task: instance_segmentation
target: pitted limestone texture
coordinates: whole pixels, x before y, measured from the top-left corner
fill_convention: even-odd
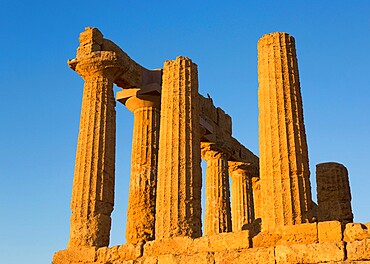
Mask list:
[[[76,246],[108,246],[109,242],[111,220],[110,216],[113,209],[114,199],[115,157],[115,135],[116,123],[115,102],[113,92],[113,83],[108,77],[102,76],[97,76],[93,78],[86,78],[85,80],[80,123],[80,130],[78,139],[71,205],[72,210],[69,247]]]
[[[308,155],[299,78],[294,38],[285,33],[271,33],[263,36],[258,43],[258,77],[259,87],[258,91],[259,121],[260,170],[262,206],[262,230],[280,228],[285,225],[290,225],[304,223],[311,220],[309,215],[312,207],[311,190],[309,175]]]
[[[254,166],[249,163],[229,161],[229,174],[231,178],[231,185],[232,199],[231,203],[232,213],[232,230],[234,231],[247,230],[253,222],[255,218],[254,213],[254,204],[252,182],[252,178],[258,175],[258,168]]]
[[[155,216],[156,194],[157,170],[159,139],[160,115],[160,97],[151,95],[143,95],[139,96],[133,96],[127,99],[125,103],[126,107],[134,114],[134,123],[132,143],[130,186],[128,205],[126,229],[126,239],[127,243],[137,244],[144,241],[154,240],[155,236]]]
[[[348,172],[344,165],[334,162],[330,162],[326,163],[316,164],[317,199],[318,199],[318,221],[329,221],[336,220],[345,223],[353,222],[353,216],[351,204],[351,195],[349,183]]]
[[[232,118],[224,110],[214,105],[211,97],[205,98],[198,93],[198,66],[184,56],[165,62],[163,69],[148,70],[133,60],[113,42],[106,39],[97,28],[87,28],[80,35],[76,58],[68,61],[68,65],[84,79],[84,85],[71,205],[70,237],[67,249],[55,252],[52,264],[156,264],[201,263],[214,264],[237,263],[280,263],[370,263],[370,223],[352,223],[351,199],[347,169],[339,163],[326,163],[317,165],[318,206],[311,199],[307,147],[294,38],[285,33],[274,33],[263,36],[258,43],[259,105],[259,131],[260,159],[236,139],[232,134]],[[126,231],[126,244],[108,247],[114,198],[116,118],[113,84],[120,87],[115,99],[132,112],[134,117]],[[201,206],[202,177],[200,164],[201,156],[206,162],[204,235],[202,237]]]
[[[230,197],[229,177],[228,166],[228,160],[229,154],[223,151],[217,144],[202,142],[201,146],[202,150],[202,158],[207,162],[206,173],[206,205],[205,212],[204,231],[205,235],[212,235],[225,232],[231,232],[232,228],[231,218]]]
[[[158,164],[156,218],[156,239],[166,238],[178,236],[182,236],[197,237],[201,236],[201,185],[202,183],[200,161],[201,157],[200,148],[199,100],[198,95],[198,75],[197,66],[189,59],[185,57],[177,57],[176,60],[165,61],[163,72],[163,78],[161,98],[161,117],[160,121],[161,125],[159,141],[160,146]]]

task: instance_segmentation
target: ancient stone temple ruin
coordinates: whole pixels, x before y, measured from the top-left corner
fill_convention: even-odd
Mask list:
[[[222,109],[215,106],[210,98],[206,98],[198,93],[198,67],[190,58],[180,57],[165,62],[162,69],[148,70],[133,60],[96,28],[87,28],[80,35],[76,58],[68,61],[69,66],[85,80],[71,202],[70,236],[67,249],[56,252],[53,258],[53,264],[78,263],[82,264],[171,263],[362,263],[370,260],[370,224],[353,223],[348,171],[342,164],[329,162],[316,165],[317,193],[317,204],[312,200],[308,154],[297,60],[294,38],[285,33],[273,33],[265,35],[258,41],[259,158],[233,137],[231,117]],[[116,131],[116,101],[125,105],[134,114],[131,162],[131,169],[126,231],[126,245],[109,245],[112,212],[114,207]],[[201,185],[205,184],[205,208],[201,208]],[[205,179],[202,183],[201,158],[207,163]],[[114,96],[113,84],[122,89]],[[202,221],[202,209],[206,215]]]

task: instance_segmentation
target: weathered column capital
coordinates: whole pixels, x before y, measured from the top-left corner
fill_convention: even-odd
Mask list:
[[[160,108],[160,101],[161,99],[159,95],[137,95],[129,97],[125,102],[125,106],[133,113],[137,110],[146,107],[150,107],[155,108],[159,110]]]
[[[258,168],[250,163],[246,162],[230,161],[228,163],[229,173],[230,177],[234,177],[241,176],[247,177],[248,176],[252,178],[254,177],[258,177]]]
[[[116,53],[111,51],[97,51],[89,54],[81,58],[78,57],[74,59],[68,61],[69,67],[78,73],[85,81],[91,78],[96,78],[97,76],[101,76],[109,78],[113,82],[115,82],[120,73],[124,71],[124,67],[119,61],[119,59]]]
[[[220,145],[216,143],[210,142],[201,142],[201,155],[203,159],[207,161],[217,159],[226,159],[226,160],[230,157],[230,153],[227,148],[224,148]]]

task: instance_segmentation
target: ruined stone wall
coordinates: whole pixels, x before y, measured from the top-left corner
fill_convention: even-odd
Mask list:
[[[222,146],[230,155],[229,160],[244,162],[250,163],[251,164],[258,168],[259,164],[259,158],[232,136],[232,122],[231,118],[225,111],[218,107],[214,106],[212,99],[206,98],[199,94],[200,106],[200,122],[202,127],[204,131],[204,135],[201,139],[202,142],[213,142],[218,144]]]

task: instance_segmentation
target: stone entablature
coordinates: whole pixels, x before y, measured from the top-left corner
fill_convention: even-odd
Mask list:
[[[67,249],[57,252],[53,259],[53,264],[76,263],[85,264],[168,263],[353,263],[370,259],[370,224],[352,223],[351,199],[347,169],[339,163],[317,164],[318,206],[312,201],[308,164],[308,154],[294,38],[285,33],[274,33],[263,36],[258,44],[259,101],[259,128],[261,160],[233,137],[231,117],[213,103],[211,98],[206,98],[198,93],[198,66],[188,58],[180,57],[165,62],[163,69],[149,70],[136,63],[113,42],[104,38],[97,28],[88,28],[80,35],[76,58],[67,62],[85,80],[71,204],[70,238]],[[134,115],[130,184],[126,232],[126,244],[108,248],[114,199],[115,137],[115,101],[113,93],[113,84],[123,89],[117,93],[116,100],[125,105]],[[204,224],[201,218],[201,185],[206,184],[206,203]],[[206,162],[206,182],[202,183],[200,162],[202,157]]]

